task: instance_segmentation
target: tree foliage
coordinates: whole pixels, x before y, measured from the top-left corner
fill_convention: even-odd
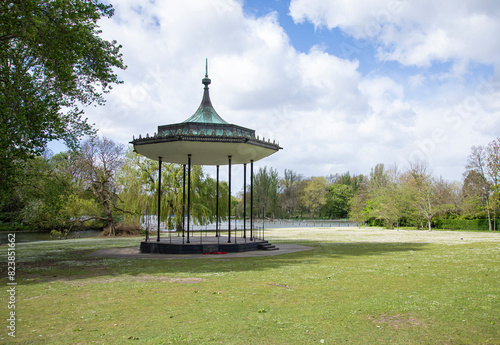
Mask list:
[[[83,116],[83,107],[93,103],[101,105],[104,101],[103,94],[110,91],[112,84],[120,82],[113,68],[125,68],[119,51],[120,47],[116,41],[109,42],[101,38],[97,21],[103,17],[110,17],[114,14],[112,6],[103,4],[96,0],[68,0],[52,1],[30,0],[1,1],[0,8],[0,172],[0,187],[4,191],[15,183],[15,177],[19,175],[20,162],[42,152],[48,142],[57,139],[64,140],[70,148],[75,148],[79,139],[84,135],[94,133],[91,127]]]
[[[466,169],[464,173],[465,175],[464,186],[463,190],[465,201],[470,205],[480,205],[481,209],[485,211],[487,215],[490,231],[492,227],[491,218],[491,209],[490,205],[491,193],[491,185],[487,178],[488,171],[487,162],[487,150],[482,146],[472,146],[470,154],[467,159]],[[474,211],[479,211],[477,206]]]
[[[263,209],[267,213],[276,216],[278,212],[278,186],[279,182],[278,173],[274,168],[261,167],[254,176],[254,204],[259,215],[260,213],[263,217],[266,215],[262,215]]]
[[[285,169],[283,178],[279,180],[279,202],[281,206],[282,211],[288,219],[300,206],[300,183],[303,179],[303,177],[292,170],[288,169]]]
[[[371,220],[391,228],[403,225],[412,225],[431,230],[433,222],[439,217],[454,215],[458,216],[461,210],[460,186],[446,181],[441,178],[434,178],[425,162],[412,162],[407,170],[402,172],[398,170],[397,166],[393,166],[388,169],[382,164],[377,164],[371,171],[368,182],[362,185],[352,199],[351,208],[349,215],[351,220],[358,222]]]
[[[322,209],[322,214],[327,217],[335,219],[341,219],[348,218],[352,200],[354,195],[363,183],[364,179],[364,175],[356,175],[352,176],[348,171],[347,173],[330,175],[327,179],[329,183],[327,188],[326,201]]]
[[[395,225],[398,229],[401,223],[401,219],[407,215],[410,207],[410,195],[408,185],[404,183],[404,176],[398,170],[396,165],[385,171],[383,165],[378,165],[372,172],[372,176],[370,194],[372,201],[371,215],[382,221],[392,229]]]
[[[319,216],[320,209],[326,204],[327,185],[328,185],[326,177],[312,177],[304,187],[303,193],[301,197],[304,208],[310,212],[311,217]]]
[[[122,203],[129,212],[124,215],[126,221],[133,221],[139,223],[141,219],[152,214],[158,214],[157,192],[158,188],[158,162],[146,158],[135,153],[130,149],[125,153],[124,164],[118,175],[119,196]],[[187,215],[187,183],[183,186],[184,174],[184,169],[182,165],[167,163],[162,163],[162,172],[161,221],[166,223],[168,229],[182,230],[184,225],[182,216],[184,207],[184,214]],[[216,181],[205,174],[201,166],[192,166],[191,177],[191,210],[190,215],[195,223],[201,225],[216,221]],[[219,221],[226,218],[228,213],[228,186],[226,182],[219,182]]]
[[[55,169],[57,165],[57,161],[58,157],[41,156],[23,163],[23,167],[26,173],[17,190],[19,206],[21,206],[20,217],[21,222],[40,228],[59,228],[63,226],[66,219],[65,207],[73,191],[72,184],[69,176],[57,173]]]

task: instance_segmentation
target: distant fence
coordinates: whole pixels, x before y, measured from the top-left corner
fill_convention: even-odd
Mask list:
[[[277,219],[273,220],[265,220],[265,226],[269,228],[284,228],[291,227],[289,228],[298,227],[357,227],[359,223],[355,223],[345,219],[333,220],[309,220],[287,219]]]
[[[329,220],[309,220],[287,219],[254,219],[253,224],[254,230],[261,230],[267,228],[286,228],[309,227],[358,227],[358,224],[345,219]],[[149,215],[151,216],[141,218],[141,224],[144,228],[148,228],[154,232],[157,228],[157,219],[155,215]],[[250,221],[248,218],[245,225],[243,219],[231,219],[231,229],[239,232],[243,230],[243,228],[250,229]],[[202,225],[198,225],[191,221],[190,230],[194,232],[215,230],[216,225],[214,223]],[[228,230],[228,224],[227,220],[219,223],[219,229],[224,230]],[[175,230],[168,230],[165,226],[165,222],[162,222],[160,228],[162,232],[170,231],[175,232]]]

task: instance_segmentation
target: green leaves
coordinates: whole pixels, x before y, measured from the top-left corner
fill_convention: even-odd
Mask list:
[[[135,153],[130,148],[126,153],[123,168],[119,171],[117,179],[120,199],[123,204],[123,208],[129,211],[125,216],[126,220],[133,220],[138,221],[141,214],[157,214],[158,168],[158,162],[146,158]],[[183,179],[183,166],[175,164],[162,163],[162,198],[161,207],[162,220],[166,221],[168,229],[182,229]],[[191,203],[191,217],[198,224],[203,225],[215,221],[216,211],[216,181],[205,175],[201,166],[193,166],[191,173],[192,186]],[[221,181],[219,188],[219,217],[226,217],[228,212],[228,184]],[[186,183],[186,195],[185,199],[187,204],[187,180]]]
[[[103,94],[110,90],[112,83],[121,83],[114,72],[114,68],[125,69],[117,41],[107,42],[100,37],[97,22],[101,17],[110,17],[114,13],[111,5],[100,4],[95,0],[64,0],[52,1],[30,0],[15,0],[0,3],[0,164],[3,168],[0,177],[0,188],[5,189],[12,184],[16,177],[20,174],[18,162],[40,153],[49,141],[56,139],[63,139],[70,148],[76,148],[79,139],[84,135],[90,135],[95,132],[83,116],[83,106],[95,103],[100,105],[104,104]]]
[[[330,218],[334,219],[338,219],[347,218],[349,212],[350,206],[350,202],[354,194],[353,187],[350,185],[342,184],[338,183],[334,183],[327,188],[326,201],[324,208]]]

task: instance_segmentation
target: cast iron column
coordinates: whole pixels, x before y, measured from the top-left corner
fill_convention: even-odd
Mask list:
[[[216,211],[216,237],[218,237],[220,236],[219,231],[219,165],[217,165],[216,168]]]
[[[233,157],[229,156],[228,157],[228,174],[229,186],[229,190],[228,213],[228,243],[231,243],[231,158]]]
[[[161,179],[162,161],[162,157],[159,157],[159,162],[158,189],[158,208],[157,217],[158,215],[157,222],[157,242],[161,241],[160,240],[160,232],[161,212]]]
[[[251,160],[251,164],[250,189],[250,233],[251,231],[250,239],[252,242],[253,238],[253,181],[254,177],[253,170],[253,160]]]
[[[185,229],[185,213],[186,193],[186,164],[183,164],[183,192],[182,211],[182,231],[183,243],[184,245]]]
[[[243,199],[244,203],[243,214],[244,223],[243,225],[244,229],[244,233],[243,237],[246,239],[246,162],[244,165],[244,190]]]
[[[191,184],[191,154],[188,154],[188,184],[187,201],[188,199],[187,206],[187,243],[190,243],[190,210]]]

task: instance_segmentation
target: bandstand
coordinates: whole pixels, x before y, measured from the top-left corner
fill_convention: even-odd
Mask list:
[[[185,191],[187,179],[187,204],[183,202],[183,217],[187,222],[187,227],[183,226],[182,236],[162,238],[160,228],[162,215],[158,214],[157,235],[156,239],[150,239],[147,233],[145,240],[141,242],[140,249],[142,253],[188,254],[195,253],[208,253],[237,252],[264,249],[277,249],[254,231],[253,212],[253,163],[282,149],[278,143],[255,135],[255,130],[228,123],[221,118],[212,106],[209,94],[209,86],[212,82],[208,77],[208,66],[202,82],[204,89],[202,101],[196,112],[186,120],[180,123],[158,126],[158,131],[152,136],[133,138],[134,151],[148,158],[159,161],[158,180],[158,213],[160,213],[161,195],[161,178],[162,162],[176,163],[183,166],[183,187]],[[191,169],[192,165],[201,165],[216,166],[217,176],[215,236],[201,236],[197,238],[193,238],[193,232],[190,228],[191,218]],[[231,169],[234,164],[243,164],[244,184],[243,230],[239,238],[236,229],[231,230]],[[219,229],[219,169],[221,165],[228,165],[229,204],[228,229]],[[246,224],[246,186],[247,164],[250,164],[250,202],[249,229]],[[186,192],[183,192],[184,199],[186,199]]]

